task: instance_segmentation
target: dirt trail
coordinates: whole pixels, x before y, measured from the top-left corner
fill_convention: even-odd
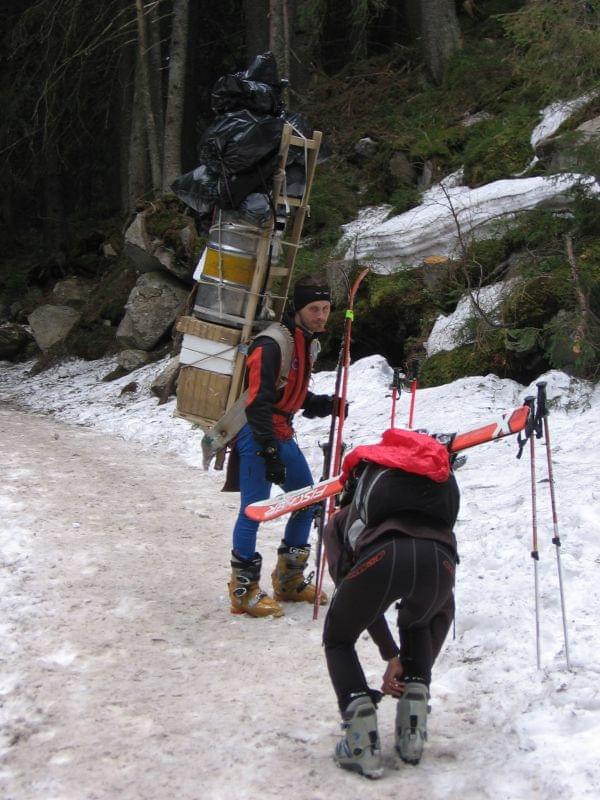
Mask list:
[[[201,796],[183,791],[180,781],[199,779],[202,771],[173,776],[169,767],[174,751],[184,746],[192,764],[196,762],[196,737],[202,712],[190,699],[198,695],[203,669],[202,620],[223,615],[223,573],[206,563],[200,549],[219,538],[215,560],[223,559],[222,531],[208,520],[234,514],[223,506],[222,495],[200,501],[194,489],[198,473],[167,454],[143,451],[139,446],[60,424],[52,419],[0,408],[0,452],[4,489],[14,501],[12,510],[4,508],[4,531],[10,530],[12,516],[16,553],[12,567],[12,602],[4,595],[4,626],[13,646],[9,661],[13,687],[4,682],[4,766],[0,778],[8,789],[2,796],[44,798]]]
[[[324,800],[341,791],[357,791],[356,777],[334,768],[330,757],[340,727],[322,653],[320,620],[314,623],[308,604],[288,604],[283,619],[254,620],[230,615],[226,594],[230,533],[237,510],[237,495],[219,494],[220,478],[186,466],[179,458],[108,436],[0,405],[0,553],[5,569],[0,580],[0,796],[5,800],[260,800],[301,795],[308,800]],[[266,565],[263,583],[267,588],[283,523],[263,525],[259,541]],[[396,797],[395,762],[389,758],[389,779],[359,787],[363,799]]]

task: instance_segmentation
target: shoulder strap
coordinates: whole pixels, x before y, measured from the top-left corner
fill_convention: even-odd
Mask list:
[[[201,442],[204,469],[207,469],[215,453],[227,445],[248,421],[245,413],[248,390],[246,389],[237,400],[225,413],[204,435]],[[278,389],[285,384],[289,375],[294,347],[294,340],[289,330],[282,323],[274,323],[254,336],[253,340],[265,336],[274,340],[279,346],[281,353],[281,364],[277,383]]]

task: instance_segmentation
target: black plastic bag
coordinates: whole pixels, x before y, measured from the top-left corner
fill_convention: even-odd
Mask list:
[[[283,120],[293,126],[295,135],[307,138],[312,138],[314,129],[308,120],[301,113],[285,111],[283,115]],[[287,165],[294,163],[305,163],[305,152],[304,148],[297,146],[291,146],[288,152]],[[317,163],[320,164],[329,159],[332,155],[332,151],[326,143],[322,142],[319,151]]]
[[[280,88],[267,85],[269,84],[244,79],[236,75],[226,75],[219,79],[214,85],[211,96],[211,104],[215,113],[220,114],[241,109],[247,109],[257,113],[277,116],[281,113],[283,106]]]
[[[193,170],[175,179],[171,186],[173,193],[194,210],[201,215],[209,214],[219,199],[218,175],[213,172],[205,165],[200,165]]]
[[[256,56],[248,69],[244,71],[226,75],[218,79],[213,87],[211,95],[211,102],[213,110],[218,114],[245,108],[254,112],[279,116],[283,110],[282,92],[288,81],[279,81],[276,61],[274,55],[268,51]]]
[[[219,191],[218,206],[223,209],[238,209],[245,199],[254,192],[270,192],[272,178],[278,163],[279,158],[278,151],[257,164],[250,170],[233,174],[222,173],[219,179]]]
[[[199,160],[207,165],[214,171],[228,176],[249,170],[266,158],[278,152],[280,144],[284,121],[283,117],[277,117],[255,114],[245,108],[237,111],[228,113],[217,119],[204,133],[200,141],[199,152]]]

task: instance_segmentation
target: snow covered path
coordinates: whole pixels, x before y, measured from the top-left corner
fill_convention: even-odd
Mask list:
[[[12,800],[278,800],[282,797],[440,800],[455,796],[465,800],[592,800],[600,796],[600,637],[599,392],[554,373],[548,386],[559,403],[552,416],[573,672],[565,671],[554,555],[549,539],[542,463],[539,478],[541,538],[542,671],[535,670],[527,458],[514,460],[514,439],[474,450],[458,475],[463,497],[458,529],[462,561],[458,577],[456,641],[449,640],[434,671],[429,743],[421,766],[400,764],[393,751],[393,700],[384,699],[379,715],[386,770],[383,780],[370,782],[335,768],[330,757],[340,726],[320,644],[322,618],[314,624],[309,606],[288,606],[282,620],[253,620],[229,615],[226,594],[230,535],[238,496],[219,494],[222,476],[190,465],[190,428],[146,395],[141,371],[139,397],[119,398],[119,386],[98,383],[98,373],[76,376],[77,364],[28,379],[22,365],[8,367],[0,377],[0,555],[4,568],[0,573],[0,797]],[[515,404],[525,388],[488,376],[420,392],[417,417],[439,430],[461,430]],[[389,419],[388,369],[381,360],[368,359],[353,366],[349,431],[353,445],[372,437],[373,421]],[[259,541],[267,585],[283,523],[265,525]],[[317,472],[318,441],[327,425],[299,420],[299,432]],[[371,685],[378,686],[383,667],[370,641],[360,640],[359,651]],[[86,428],[14,409],[14,402],[84,421]],[[315,391],[325,391],[332,375],[315,375]]]

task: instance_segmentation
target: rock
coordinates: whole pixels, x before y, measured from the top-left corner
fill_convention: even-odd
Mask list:
[[[470,127],[481,122],[492,118],[492,116],[489,112],[481,111],[474,114],[467,114],[461,119],[460,124],[464,127]]]
[[[535,154],[538,159],[550,172],[583,171],[589,166],[589,154],[581,153],[580,148],[592,144],[597,145],[600,140],[600,117],[596,117],[581,124],[574,131],[570,131],[554,136],[549,136],[538,141],[535,148]]]
[[[447,257],[433,255],[425,258],[422,263],[422,273],[424,282],[429,290],[434,291],[440,288],[447,279],[451,263]]]
[[[188,289],[180,284],[176,279],[163,272],[151,272],[141,275],[129,296],[126,307],[126,313],[117,330],[117,339],[122,347],[145,350],[151,350],[172,325],[180,309],[188,298]]]
[[[421,174],[418,179],[417,186],[420,191],[424,191],[428,189],[432,186],[433,181],[434,167],[433,163],[429,160],[424,162]]]
[[[68,306],[79,309],[83,307],[90,296],[93,289],[92,285],[88,282],[76,276],[73,276],[57,282],[53,288],[51,298],[57,305]]]
[[[153,394],[160,398],[161,402],[165,402],[175,391],[176,381],[180,366],[179,361],[179,356],[174,356],[168,363],[164,370],[155,378],[150,387]]]
[[[117,253],[115,248],[111,242],[106,242],[102,244],[102,253],[105,258],[113,258],[117,256]]]
[[[160,261],[153,255],[153,246],[150,238],[146,231],[145,216],[143,212],[136,214],[133,221],[127,229],[124,238],[124,252],[129,259],[134,263],[136,270],[140,273],[152,272],[160,269],[161,265]]]
[[[365,137],[356,142],[354,147],[355,153],[360,156],[367,157],[373,155],[376,150],[378,145],[376,141],[375,141],[369,137]]]
[[[389,162],[388,168],[390,173],[399,183],[410,184],[414,183],[416,176],[415,171],[406,155],[402,152],[399,151],[394,153]]]
[[[123,396],[124,394],[137,392],[138,386],[137,382],[134,381],[127,384],[122,388],[120,392],[120,396]]]
[[[78,323],[81,317],[80,313],[69,306],[45,304],[37,307],[29,316],[28,320],[36,342],[42,351],[48,350],[54,345],[65,340]]]
[[[5,360],[11,361],[23,353],[32,339],[31,334],[24,326],[13,323],[0,324],[0,361]]]
[[[118,354],[117,361],[118,365],[127,373],[134,371],[151,362],[152,358],[147,351],[136,349],[127,349],[122,351]]]

